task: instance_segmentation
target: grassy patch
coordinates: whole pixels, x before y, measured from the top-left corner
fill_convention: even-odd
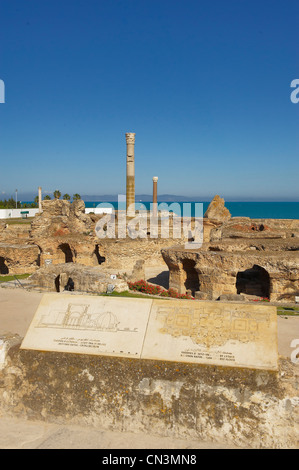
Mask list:
[[[299,316],[299,306],[291,307],[286,307],[280,306],[278,307],[277,308],[277,313],[278,315],[291,316]]]
[[[108,293],[98,294],[103,296],[124,297],[138,298],[149,299],[157,299],[157,296],[151,296],[147,294],[141,294],[128,291],[119,292],[113,291],[112,293]],[[291,307],[286,307],[280,306],[278,307],[277,308],[277,313],[278,315],[291,316],[299,316],[299,306]]]
[[[16,225],[23,224],[31,224],[32,220],[33,222],[34,217],[29,217],[25,219],[19,218],[14,218],[0,219],[0,221],[4,223],[9,225],[13,225],[18,224]]]
[[[147,299],[151,298],[154,299],[157,297],[147,295],[139,294],[136,293],[136,294],[129,291],[125,291],[119,292],[113,291],[112,293],[108,293],[98,294],[104,296],[124,297],[139,298]]]
[[[14,276],[12,275],[8,275],[0,276],[0,283],[12,281],[18,279],[25,279],[29,277],[31,275],[26,273],[24,274],[19,274]]]

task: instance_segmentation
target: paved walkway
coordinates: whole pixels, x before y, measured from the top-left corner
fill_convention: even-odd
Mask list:
[[[1,287],[0,283],[0,334],[9,333],[18,334],[24,337],[44,293],[35,290],[31,291],[20,288]],[[293,339],[299,339],[299,316],[278,316],[278,350],[279,354],[289,358],[292,351],[290,345]]]
[[[14,418],[0,417],[0,425],[1,429],[0,438],[0,449],[101,449],[105,450],[114,449],[187,449],[224,449],[228,447],[224,444],[181,439],[157,436],[140,433],[116,432],[84,426],[68,425],[62,425],[51,423]]]

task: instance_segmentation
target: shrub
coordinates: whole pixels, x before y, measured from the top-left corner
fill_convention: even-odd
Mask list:
[[[144,280],[138,280],[140,281],[132,282],[128,282],[129,289],[141,292],[146,294],[153,295],[157,295],[163,297],[168,297],[182,299],[192,299],[194,298],[187,294],[178,294],[176,290],[171,288],[167,290],[162,289],[160,286],[154,285],[148,283]]]

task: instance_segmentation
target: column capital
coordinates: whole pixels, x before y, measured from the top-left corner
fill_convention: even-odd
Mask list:
[[[153,182],[157,182],[158,181],[158,177],[156,176],[153,177]]]
[[[126,136],[126,140],[127,144],[134,144],[135,142],[135,133],[127,133],[125,134]]]

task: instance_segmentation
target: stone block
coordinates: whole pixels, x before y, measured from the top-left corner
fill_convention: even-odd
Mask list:
[[[195,299],[200,300],[209,300],[209,294],[205,292],[197,291],[195,293]]]
[[[245,300],[245,296],[241,294],[221,294],[219,298],[220,301],[243,301]]]
[[[268,305],[252,305],[235,303],[205,302],[198,303],[191,300],[158,300],[127,298],[100,297],[83,295],[62,294],[45,294],[21,345],[22,349],[31,349],[114,356],[206,364],[226,366],[276,370],[278,361],[277,342],[277,319],[276,308]]]

